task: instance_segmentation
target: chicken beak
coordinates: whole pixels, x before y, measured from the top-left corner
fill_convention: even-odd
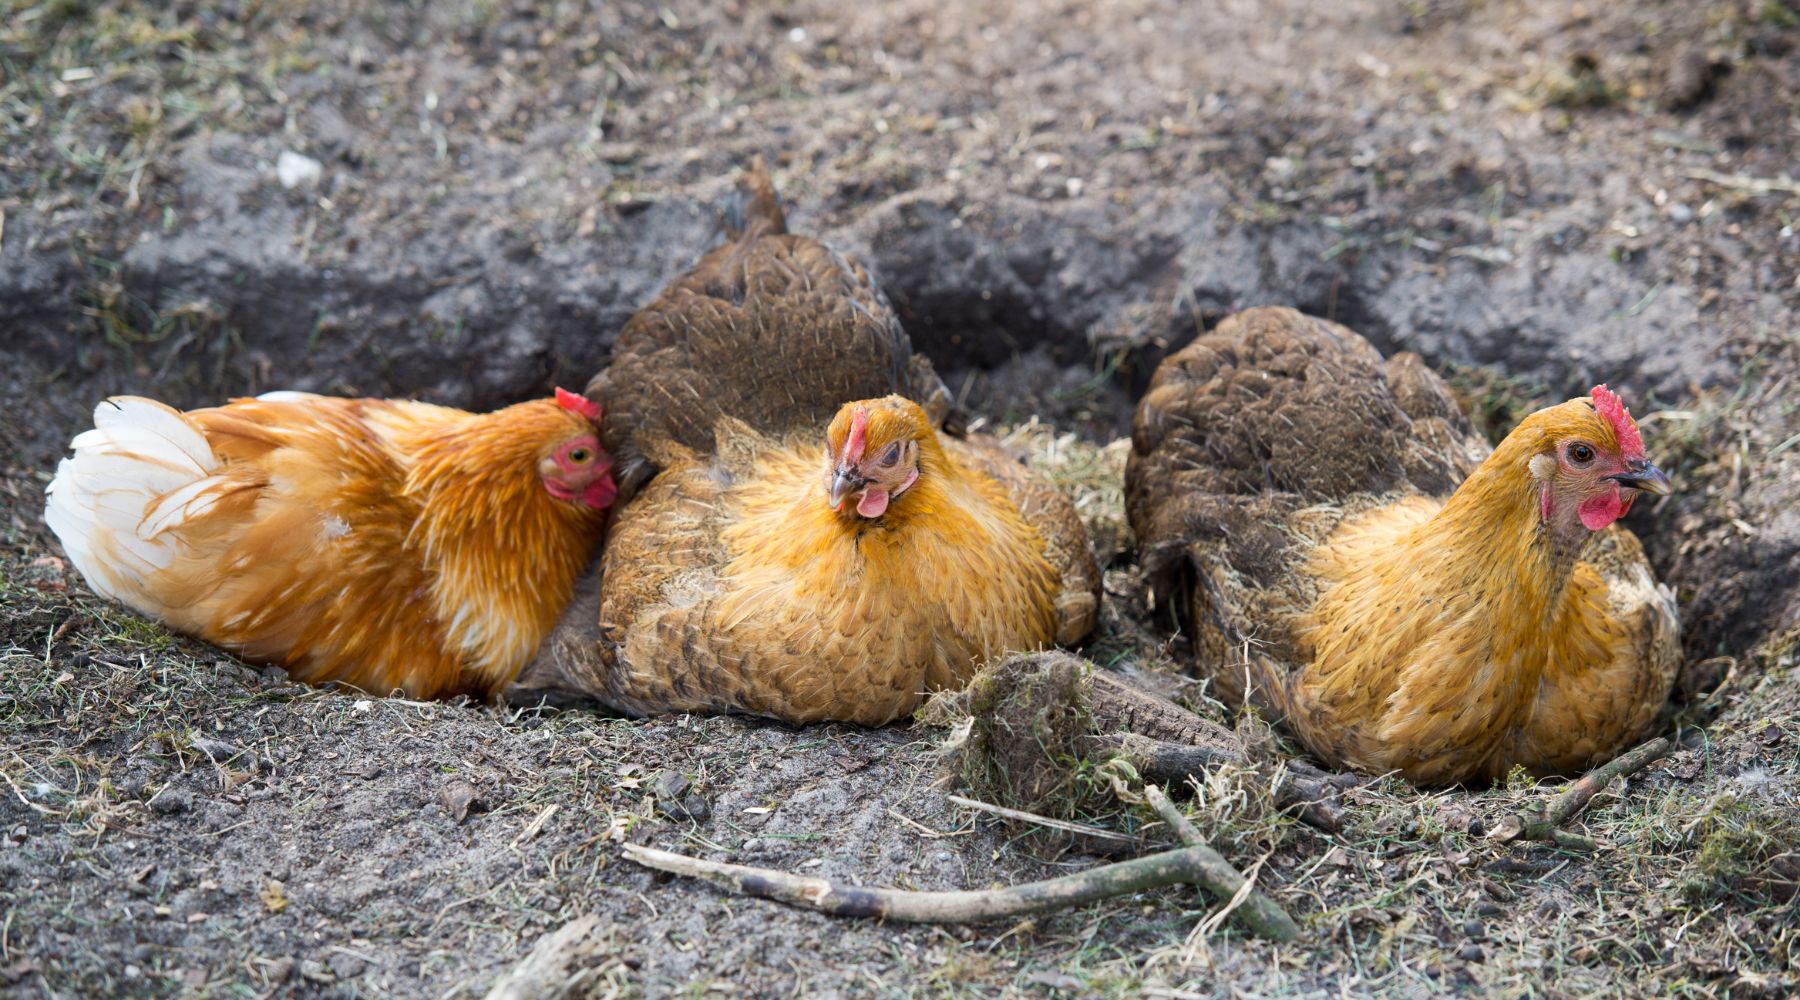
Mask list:
[[[828,489],[828,496],[831,509],[838,510],[847,495],[866,484],[867,480],[857,475],[853,469],[841,468],[836,470]]]
[[[1672,484],[1666,474],[1646,460],[1637,460],[1629,463],[1631,470],[1608,477],[1618,484],[1658,496],[1666,496],[1672,492]]]

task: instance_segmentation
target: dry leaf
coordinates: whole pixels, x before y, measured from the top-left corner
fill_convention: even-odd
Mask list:
[[[289,903],[282,881],[270,879],[266,883],[258,894],[269,913],[282,913]]]

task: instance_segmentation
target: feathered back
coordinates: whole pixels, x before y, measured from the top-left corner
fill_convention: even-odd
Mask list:
[[[950,396],[928,361],[917,354],[887,300],[863,266],[809,237],[790,235],[767,170],[759,160],[746,172],[727,218],[730,241],[706,254],[692,271],[635,314],[620,333],[609,364],[588,386],[588,395],[607,406],[601,443],[616,457],[621,499],[628,497],[659,467],[671,463],[678,447],[708,455],[715,449],[714,428],[722,417],[733,417],[772,437],[825,424],[844,401],[900,393],[925,405],[940,425]]]
[[[1135,414],[1125,502],[1141,555],[1153,570],[1167,570],[1182,560],[1186,547],[1203,539],[1232,541],[1234,570],[1271,584],[1286,573],[1288,538],[1278,525],[1285,514],[1304,506],[1400,492],[1449,493],[1487,452],[1439,380],[1411,353],[1384,360],[1363,337],[1340,325],[1286,308],[1258,308],[1236,314],[1162,363]]]

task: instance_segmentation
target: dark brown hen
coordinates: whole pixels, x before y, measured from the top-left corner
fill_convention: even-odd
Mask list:
[[[760,157],[744,177],[726,216],[727,241],[702,257],[693,269],[635,314],[619,334],[610,362],[588,385],[588,396],[606,403],[602,442],[617,457],[621,499],[628,499],[659,468],[667,465],[675,445],[706,455],[715,449],[714,427],[721,418],[731,417],[766,435],[803,427],[822,427],[844,402],[898,393],[920,402],[938,426],[948,414],[950,396],[927,359],[917,354],[887,300],[863,265],[813,238],[790,234],[770,176]]]

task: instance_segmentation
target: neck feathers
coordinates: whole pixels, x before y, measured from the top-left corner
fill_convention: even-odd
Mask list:
[[[1462,589],[1471,583],[1491,601],[1508,603],[1506,620],[1525,627],[1552,622],[1573,569],[1590,536],[1561,539],[1544,518],[1540,480],[1530,468],[1535,443],[1515,435],[1505,441],[1483,462],[1414,538],[1415,544],[1426,548],[1416,556],[1430,557],[1431,572],[1447,585]]]

